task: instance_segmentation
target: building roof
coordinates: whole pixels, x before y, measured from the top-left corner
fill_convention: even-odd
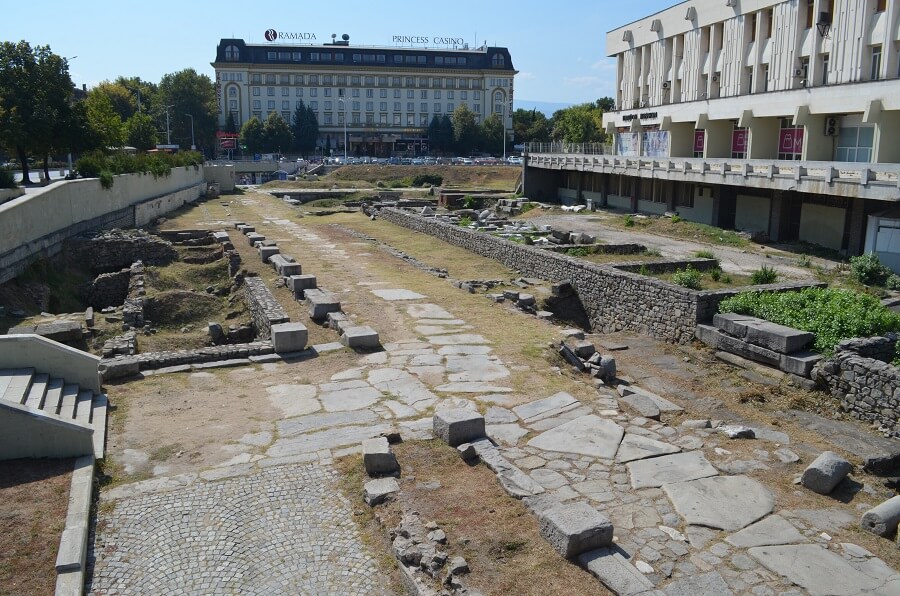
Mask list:
[[[250,64],[257,65],[309,65],[352,69],[377,67],[390,68],[465,70],[491,70],[516,74],[508,48],[486,46],[475,49],[396,48],[392,47],[354,46],[340,42],[332,44],[311,45],[267,44],[247,44],[243,39],[222,38],[217,46],[216,57],[212,64],[220,68],[230,65]],[[239,50],[240,60],[226,60],[226,50],[231,45]],[[319,53],[319,60],[313,61],[309,58],[312,53]],[[322,60],[323,54],[330,54],[331,60]],[[414,63],[408,61],[406,57],[414,57],[418,60]],[[397,63],[395,56],[400,56],[402,61]],[[271,51],[276,53],[275,58],[270,58]],[[362,59],[367,55],[374,57],[368,60]],[[466,59],[462,64],[460,58]]]

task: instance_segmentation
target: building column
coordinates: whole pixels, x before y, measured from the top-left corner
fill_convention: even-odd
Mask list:
[[[769,221],[769,239],[772,241],[780,241],[785,237],[782,228],[785,224],[785,210],[786,200],[784,196],[784,192],[780,190],[774,190],[771,199]]]
[[[601,177],[601,202],[600,206],[605,209],[608,205],[608,199],[610,183],[610,174],[602,174]]]
[[[857,255],[862,254],[865,244],[865,237],[867,221],[865,213],[865,199],[857,198],[853,198],[850,203],[849,210],[849,228],[848,251],[850,255]]]
[[[713,225],[725,229],[733,229],[735,225],[736,203],[737,191],[735,187],[724,185],[720,185],[716,194],[717,200],[715,201]]]

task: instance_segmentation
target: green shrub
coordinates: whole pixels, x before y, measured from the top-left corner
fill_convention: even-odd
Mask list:
[[[107,190],[113,186],[114,181],[112,172],[108,170],[102,170],[99,175],[99,179],[102,187]]]
[[[570,248],[566,249],[566,254],[571,256],[578,257],[584,257],[588,255],[588,249],[581,247]]]
[[[713,259],[717,259],[716,255],[711,251],[706,249],[695,251],[694,255],[696,258]]]
[[[629,214],[624,216],[624,223],[625,227],[633,227],[635,222],[634,223],[634,218],[633,216]]]
[[[763,265],[762,267],[751,274],[751,282],[755,285],[770,284],[775,282],[778,277],[778,272],[773,268],[768,267],[767,265]]]
[[[434,174],[419,174],[412,178],[412,186],[423,186],[428,185],[437,186],[441,186],[443,180],[442,176]]]
[[[801,255],[797,260],[798,266],[806,268],[810,268],[812,265],[811,258],[807,255]]]
[[[732,283],[732,279],[729,274],[721,273],[718,281],[719,281],[724,284],[730,284]]]
[[[891,272],[888,268],[881,264],[878,256],[874,253],[868,253],[863,255],[851,257],[850,262],[851,274],[861,283],[867,285],[884,285]]]
[[[476,206],[477,200],[476,198],[470,195],[465,195],[463,198],[463,204],[464,208],[468,209],[472,209]]]
[[[892,290],[900,290],[900,275],[895,274],[891,274],[886,281],[886,285],[887,289]]]
[[[89,178],[95,178],[99,176],[101,171],[105,168],[105,156],[98,152],[94,152],[85,155],[78,159],[75,164],[76,170],[82,177]]]
[[[900,316],[882,305],[879,299],[873,296],[849,290],[826,288],[807,288],[800,291],[780,292],[752,291],[744,292],[723,301],[719,307],[720,312],[730,312],[749,315],[816,334],[814,350],[826,355],[831,353],[835,345],[842,340],[857,337],[867,337],[900,330]]]
[[[682,221],[682,219],[679,215],[675,214],[670,219],[672,223],[678,223]]]
[[[655,248],[645,248],[642,254],[646,256],[661,257],[662,255],[661,251],[659,249]]]
[[[0,188],[8,189],[12,189],[17,187],[14,176],[12,172],[8,170],[0,170]]]
[[[639,274],[645,276],[650,276],[651,274],[649,268],[645,265],[641,264],[639,271]]]
[[[526,202],[528,203],[523,203],[521,207],[521,213],[525,213],[537,207],[539,205],[536,203]]]
[[[472,224],[472,220],[469,216],[464,216],[459,219],[459,225],[463,227],[467,227]]]
[[[686,269],[676,271],[672,276],[673,283],[686,288],[697,290],[701,289],[701,284],[700,284],[702,275],[699,271],[688,265]]]
[[[709,270],[708,272],[712,280],[717,282],[721,280],[722,274],[722,269],[716,267]]]

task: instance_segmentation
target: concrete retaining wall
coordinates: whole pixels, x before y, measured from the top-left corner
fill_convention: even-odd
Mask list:
[[[878,424],[883,431],[896,438],[900,438],[900,368],[889,363],[896,357],[896,345],[900,338],[900,334],[889,333],[882,337],[863,338],[846,340],[838,344],[832,357],[819,364],[813,374],[815,378],[826,385],[834,396],[841,401],[842,408],[855,418]]]
[[[97,393],[101,392],[98,370],[100,358],[84,352],[34,334],[23,334],[19,335],[0,335],[0,368],[35,368],[38,372],[47,373],[54,377],[61,377],[68,383],[77,383],[83,389],[90,389]]]
[[[102,188],[98,179],[85,179],[59,182],[38,191],[0,205],[0,284],[8,281],[23,271],[29,263],[38,258],[51,256],[61,251],[63,240],[88,231],[116,227],[124,228],[144,225],[156,217],[199,197],[205,189],[202,168],[174,168],[168,177],[155,178],[149,174],[130,174],[115,176],[112,188],[108,190]]]
[[[94,430],[90,425],[71,419],[64,419],[56,415],[34,410],[21,404],[0,400],[0,458],[5,459],[32,458],[55,458],[81,456],[93,453],[93,436]]]

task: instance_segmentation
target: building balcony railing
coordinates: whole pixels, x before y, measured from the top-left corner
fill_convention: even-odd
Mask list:
[[[562,142],[540,143],[531,142],[526,144],[525,151],[527,153],[575,154],[592,155],[611,155],[614,153],[612,144],[602,143],[568,143]]]

